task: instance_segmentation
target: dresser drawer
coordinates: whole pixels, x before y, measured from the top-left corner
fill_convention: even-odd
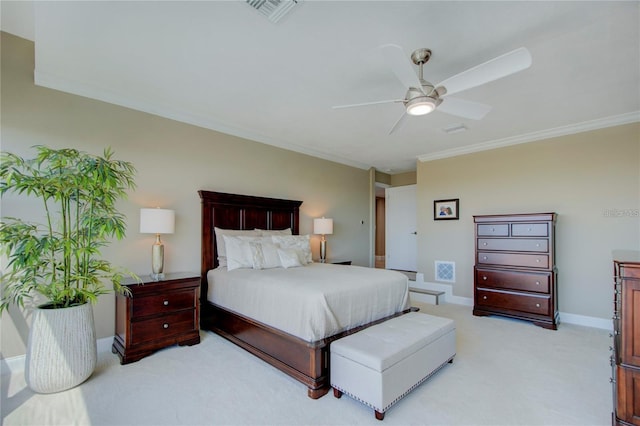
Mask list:
[[[502,253],[478,252],[477,257],[477,263],[482,264],[503,265],[507,266],[526,267],[548,269],[549,267],[549,256],[545,254],[524,254]]]
[[[520,294],[509,292],[505,292],[481,288],[477,288],[476,293],[476,305],[480,307],[490,307],[523,312],[532,314],[543,315],[549,315],[551,308],[550,297],[526,294]]]
[[[542,252],[548,252],[548,239],[517,239],[495,238],[482,238],[477,240],[477,250],[511,251]]]
[[[132,322],[131,327],[131,343],[135,345],[147,341],[154,341],[159,340],[176,335],[180,335],[186,332],[196,329],[196,321],[194,309],[190,309],[177,312],[159,317],[148,319],[142,321]]]
[[[168,292],[161,294],[136,298],[133,299],[133,318],[137,318],[149,315],[166,313],[184,309],[193,308],[195,303],[195,290],[191,289],[186,289],[188,290]]]
[[[477,236],[509,236],[509,224],[477,224]]]
[[[532,273],[476,269],[476,285],[479,287],[488,287],[526,291],[549,294],[551,286],[551,273]]]
[[[548,225],[545,223],[512,223],[511,235],[515,237],[538,236],[549,236]]]

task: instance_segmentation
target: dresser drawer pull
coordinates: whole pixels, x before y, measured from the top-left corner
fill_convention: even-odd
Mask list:
[[[536,259],[536,263],[540,263],[540,259]]]
[[[538,303],[536,303],[536,307],[539,308],[540,306],[540,304]]]
[[[483,299],[486,300],[487,298],[487,296],[483,296]]]
[[[539,283],[541,282],[537,281],[534,283],[539,286],[541,284]]]
[[[487,280],[487,276],[483,276],[483,280]]]
[[[163,326],[164,330],[165,329],[169,328],[169,324],[168,323],[164,323]]]
[[[483,256],[483,260],[487,260],[489,258],[487,256]]]
[[[487,242],[485,242],[484,241],[483,246],[487,246]]]
[[[163,303],[164,306],[168,306],[169,305],[169,301],[168,300],[164,300]]]

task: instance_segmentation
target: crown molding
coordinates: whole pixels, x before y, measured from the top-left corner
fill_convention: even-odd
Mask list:
[[[635,111],[629,113],[597,119],[530,133],[495,140],[458,148],[441,151],[429,154],[425,154],[417,157],[419,162],[425,162],[452,157],[520,144],[537,141],[604,128],[627,124],[636,122],[640,122],[640,111]]]

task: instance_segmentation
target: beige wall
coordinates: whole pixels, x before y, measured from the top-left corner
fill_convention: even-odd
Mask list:
[[[474,232],[473,215],[511,213],[558,212],[556,240],[556,261],[558,269],[559,310],[566,313],[606,319],[612,316],[612,249],[640,249],[640,133],[640,124],[636,123],[441,160],[417,163],[419,271],[424,273],[426,281],[434,282],[434,260],[454,261],[456,265],[456,280],[452,294],[473,299]],[[460,221],[433,221],[433,200],[460,198]]]
[[[101,153],[104,147],[112,146],[116,158],[132,162],[137,168],[137,188],[120,207],[128,219],[128,237],[103,251],[106,258],[139,274],[147,274],[150,268],[150,252],[154,237],[138,233],[139,208],[159,206],[176,210],[176,233],[164,236],[166,271],[200,271],[200,200],[197,193],[199,189],[302,200],[300,224],[302,234],[312,233],[312,218],[324,215],[334,219],[334,234],[328,237],[328,256],[352,260],[356,264],[368,266],[370,259],[370,182],[369,171],[346,166],[105,103],[33,85],[34,43],[2,33],[2,84],[1,101],[2,123],[2,150],[31,155],[30,146],[41,144],[57,147],[72,147],[93,153]],[[16,309],[2,315],[2,358],[24,354],[29,320]],[[114,335],[114,314],[113,295],[101,297],[95,309],[98,338]],[[2,215],[38,219],[32,212],[39,204],[20,198],[6,196],[2,201]],[[319,238],[312,235],[312,247],[317,257]]]

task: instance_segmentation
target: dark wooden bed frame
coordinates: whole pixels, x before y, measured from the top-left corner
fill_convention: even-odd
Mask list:
[[[214,192],[201,190],[199,192],[202,208],[201,263],[201,313],[200,328],[214,332],[229,340],[306,385],[309,397],[316,399],[326,394],[330,390],[329,375],[329,346],[332,341],[388,319],[389,317],[341,333],[315,342],[307,342],[297,337],[221,307],[207,300],[207,272],[218,266],[216,242],[214,228],[249,230],[256,228],[274,230],[291,228],[293,234],[299,234],[299,208],[303,201],[297,201]]]

